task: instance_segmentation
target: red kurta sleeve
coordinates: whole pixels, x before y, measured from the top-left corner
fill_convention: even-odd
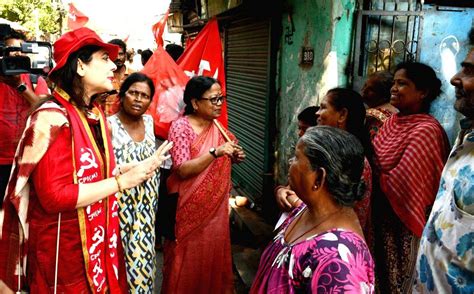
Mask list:
[[[49,93],[48,85],[47,84],[44,78],[40,76],[38,79],[37,84],[35,88],[35,94],[38,95],[48,95]]]
[[[78,198],[79,188],[79,184],[74,184],[73,175],[73,165],[71,140],[71,135],[69,127],[63,125],[55,141],[50,147],[38,164],[32,174],[32,178],[38,200],[45,211],[49,213],[54,213],[75,210]]]

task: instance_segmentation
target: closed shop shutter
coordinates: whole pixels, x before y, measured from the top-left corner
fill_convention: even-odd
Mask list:
[[[226,27],[225,35],[226,69],[228,105],[229,128],[239,140],[239,144],[243,146],[247,156],[245,161],[238,165],[234,165],[232,179],[236,188],[258,202],[263,192],[264,176],[265,170],[268,170],[268,133],[267,129],[268,115],[270,44],[270,21],[248,18],[230,22]]]

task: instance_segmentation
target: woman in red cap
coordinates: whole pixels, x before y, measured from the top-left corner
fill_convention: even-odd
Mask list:
[[[32,112],[18,147],[0,219],[0,293],[7,287],[16,291],[27,288],[32,293],[60,292],[65,293],[128,293],[119,231],[118,208],[115,193],[136,186],[152,176],[165,158],[163,154],[171,148],[172,143],[166,143],[149,158],[138,163],[116,166],[109,132],[104,114],[94,101],[95,97],[113,89],[112,82],[114,66],[112,61],[117,55],[118,47],[105,43],[91,29],[81,28],[64,34],[54,45],[54,57],[56,64],[49,76],[57,86],[51,98]]]

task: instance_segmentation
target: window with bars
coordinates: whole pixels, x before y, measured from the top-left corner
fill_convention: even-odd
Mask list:
[[[414,60],[418,60],[420,54],[419,50],[420,46],[422,31],[423,17],[422,4],[418,1],[388,1],[381,0],[377,1],[365,1],[359,7],[357,14],[356,32],[355,39],[353,59],[353,84],[355,89],[360,89],[367,76],[375,72],[385,70],[391,71],[399,63],[403,61]]]

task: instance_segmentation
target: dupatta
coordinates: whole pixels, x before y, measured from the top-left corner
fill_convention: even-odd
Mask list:
[[[403,116],[396,114],[389,118],[375,138],[373,145],[375,150],[380,182],[380,187],[397,215],[407,228],[419,238],[426,223],[428,209],[433,203],[438,189],[441,173],[448,155],[449,145],[446,134],[440,124],[432,116],[425,114],[418,114]]]
[[[78,208],[78,214],[85,265],[88,280],[93,293],[122,292],[118,278],[119,269],[123,271],[123,254],[120,241],[118,211],[118,204],[115,194],[107,197],[84,208]],[[113,148],[104,113],[94,104],[90,115],[98,119],[100,126],[102,145],[105,151],[102,156],[84,113],[75,106],[69,102],[70,97],[61,89],[57,89],[54,94],[59,103],[65,108],[68,114],[72,131],[73,143],[74,183],[93,183],[113,176],[112,172],[115,167],[115,160]]]

